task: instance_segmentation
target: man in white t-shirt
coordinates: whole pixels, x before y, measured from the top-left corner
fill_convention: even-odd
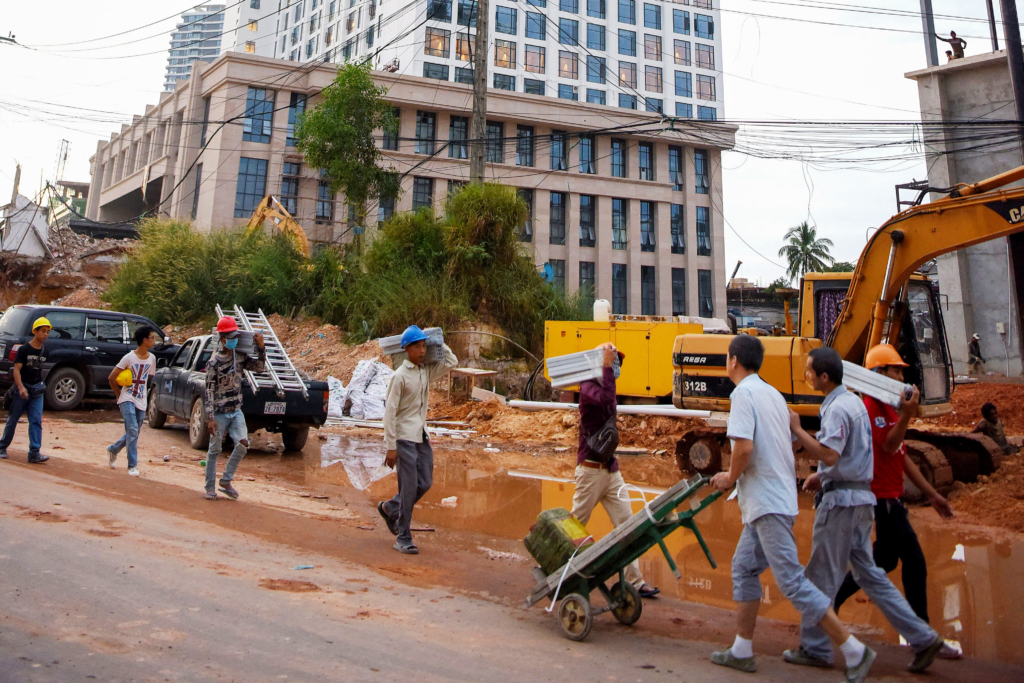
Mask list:
[[[139,476],[137,461],[137,445],[139,433],[146,414],[147,404],[147,380],[155,374],[156,360],[149,350],[161,340],[156,330],[148,326],[144,326],[135,331],[134,338],[138,348],[126,354],[114,368],[108,378],[111,388],[118,397],[118,405],[124,421],[125,433],[118,441],[107,447],[110,468],[114,469],[117,456],[122,448],[127,447],[128,473],[132,476]],[[131,372],[131,383],[126,385],[119,384],[118,377],[125,369]]]
[[[805,619],[819,626],[842,650],[846,659],[846,678],[851,683],[863,683],[876,654],[850,634],[831,608],[832,600],[807,579],[799,562],[793,527],[798,512],[796,477],[788,407],[782,395],[758,376],[764,355],[764,347],[756,337],[740,334],[730,342],[727,359],[727,375],[736,386],[730,397],[731,409],[727,434],[732,441],[730,471],[716,474],[710,483],[721,491],[737,486],[743,528],[732,562],[733,594],[737,604],[737,635],[731,648],[711,654],[713,663],[752,673],[758,668],[751,647],[762,590],[759,576],[770,567],[777,586]]]

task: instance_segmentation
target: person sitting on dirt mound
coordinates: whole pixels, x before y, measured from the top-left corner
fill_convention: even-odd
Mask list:
[[[597,347],[604,350],[601,380],[589,380],[581,383],[579,402],[580,421],[574,496],[571,514],[585,526],[600,501],[612,522],[616,527],[630,519],[633,513],[624,481],[612,445],[610,454],[596,454],[590,440],[609,423],[613,429],[617,415],[616,382],[625,356],[609,342]],[[642,598],[651,598],[660,593],[659,589],[646,584],[640,572],[638,562],[634,561],[624,569],[624,579],[635,586]]]
[[[398,492],[391,500],[379,502],[377,508],[391,533],[397,537],[394,548],[403,554],[418,554],[418,547],[412,543],[411,522],[414,505],[432,487],[433,455],[426,429],[426,419],[429,402],[429,388],[431,383],[443,377],[458,364],[458,360],[447,345],[443,345],[444,360],[440,362],[426,362],[428,336],[417,325],[411,325],[402,333],[401,346],[408,357],[395,372],[388,387],[384,418],[386,456],[385,462],[389,468],[397,466]]]
[[[1015,454],[1019,452],[1019,448],[1008,442],[1003,424],[998,416],[997,408],[992,402],[987,402],[981,407],[982,418],[973,429],[971,433],[980,433],[992,439],[1002,449],[1004,454],[1009,455]]]

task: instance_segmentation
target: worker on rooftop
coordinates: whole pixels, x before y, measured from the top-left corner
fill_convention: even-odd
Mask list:
[[[392,499],[379,502],[377,508],[391,533],[397,537],[394,549],[405,554],[415,554],[419,552],[411,537],[411,522],[414,506],[432,486],[433,454],[426,429],[426,419],[429,402],[429,388],[431,383],[443,377],[458,364],[458,360],[447,345],[443,345],[443,361],[427,362],[427,335],[417,325],[411,325],[402,333],[401,346],[407,356],[393,376],[388,388],[383,422],[386,453],[385,462],[388,467],[397,467],[398,491]]]
[[[954,31],[950,31],[950,38],[944,38],[936,34],[936,38],[951,45],[953,55],[952,59],[960,59],[964,58],[964,50],[966,46],[966,41],[958,37]]]

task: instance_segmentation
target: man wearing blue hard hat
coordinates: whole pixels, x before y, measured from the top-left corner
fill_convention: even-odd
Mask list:
[[[411,325],[402,334],[401,345],[407,357],[396,370],[388,389],[384,419],[386,455],[386,464],[391,468],[397,466],[398,492],[391,500],[378,503],[378,510],[392,534],[398,536],[394,548],[404,554],[417,554],[419,549],[412,542],[411,521],[414,505],[432,487],[433,455],[426,431],[426,419],[429,402],[429,384],[446,375],[459,362],[447,345],[442,344],[443,361],[428,361],[428,335],[415,325]]]

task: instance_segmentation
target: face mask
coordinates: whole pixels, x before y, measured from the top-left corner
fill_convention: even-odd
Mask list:
[[[621,371],[621,363],[617,358],[613,363],[612,370],[613,368],[613,376],[616,380],[620,377]]]
[[[238,338],[229,339],[225,340],[225,347],[230,350],[234,350],[237,346],[238,342]]]

